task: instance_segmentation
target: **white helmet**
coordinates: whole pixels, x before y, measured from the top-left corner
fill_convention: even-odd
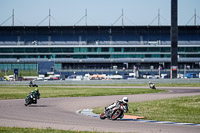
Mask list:
[[[128,103],[128,98],[127,97],[123,97],[122,101],[126,103]]]

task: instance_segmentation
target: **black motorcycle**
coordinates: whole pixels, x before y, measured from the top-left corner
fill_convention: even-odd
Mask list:
[[[153,82],[149,82],[149,88],[152,89],[156,89],[155,84]]]
[[[38,95],[37,97],[36,93],[30,93],[25,100],[25,106],[32,104],[37,104],[37,99]]]
[[[121,119],[125,116],[124,115],[125,110],[127,113],[128,108],[128,104],[121,103],[117,103],[117,104],[114,108],[110,109],[107,109],[105,108],[103,113],[100,114],[100,119],[104,119],[109,118],[107,119],[115,120],[119,118]]]
[[[39,86],[35,83],[31,81],[29,84],[29,87],[37,87]]]

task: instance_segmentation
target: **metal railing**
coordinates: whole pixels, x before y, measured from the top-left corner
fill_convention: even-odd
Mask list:
[[[60,72],[111,72],[109,71],[116,72],[120,72],[120,71],[132,73],[135,71],[132,69],[124,69],[126,70],[120,69],[60,69],[55,71]],[[156,69],[139,69],[139,72],[157,72],[160,70]],[[188,69],[185,71],[190,72],[200,72],[200,68],[198,69]],[[170,69],[164,69],[162,70],[160,71],[162,72],[170,72]],[[178,69],[178,72],[183,72],[186,70],[182,69]]]
[[[3,45],[170,45],[171,43],[171,41],[91,41],[93,42],[87,41],[0,41],[0,46]],[[179,41],[178,44],[181,45],[200,45],[200,41]]]

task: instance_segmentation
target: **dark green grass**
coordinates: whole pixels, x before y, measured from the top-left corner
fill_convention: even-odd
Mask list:
[[[150,93],[165,92],[162,90],[154,90],[150,89],[134,88],[97,88],[83,87],[85,88],[79,87],[75,87],[71,88],[65,87],[38,87],[39,90],[41,94],[41,98],[58,97],[79,97],[96,96],[115,95],[122,95],[139,94]],[[0,86],[0,100],[5,99],[25,99],[29,92],[30,92],[35,89],[34,88],[21,86],[15,86],[17,87],[9,86]]]
[[[49,128],[45,129],[29,128],[25,128],[9,127],[0,127],[0,132],[3,133],[99,133],[101,132],[97,132],[93,131],[94,132],[86,131],[79,131],[63,130],[58,130]]]
[[[189,97],[184,97],[169,99],[159,100],[144,102],[133,103],[129,103],[129,112],[126,114],[140,116],[144,116],[146,120],[147,119],[150,120],[165,121],[178,122],[189,123],[193,123],[200,124],[200,96],[193,96]],[[99,107],[101,108],[95,108],[94,112],[99,114],[99,113],[103,112],[104,107]]]

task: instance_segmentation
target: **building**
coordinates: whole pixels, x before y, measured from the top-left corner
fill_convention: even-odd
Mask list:
[[[156,69],[160,68],[165,69],[170,69],[170,49],[171,45],[170,36],[170,26],[49,26],[0,26],[0,70],[11,70],[15,69],[26,70],[38,70],[38,62],[54,62],[54,71],[65,72],[72,71],[70,72],[84,71],[89,72],[94,70],[99,71],[103,70],[104,72],[112,70],[132,70],[135,68],[139,68],[140,70],[151,69]],[[200,26],[178,26],[178,69],[184,69],[186,66],[192,69],[200,69]]]

